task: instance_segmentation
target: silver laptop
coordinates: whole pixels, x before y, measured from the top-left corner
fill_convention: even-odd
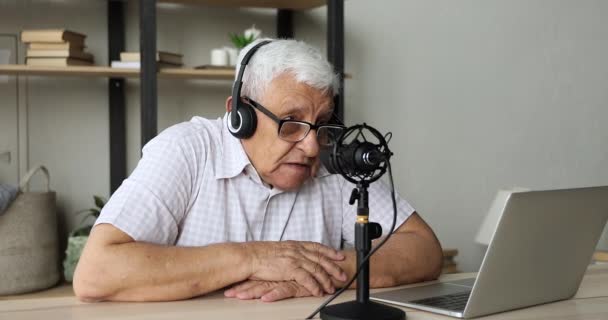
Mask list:
[[[445,282],[437,282],[426,285],[372,294],[370,299],[433,312],[460,318],[471,318],[570,298],[576,293],[608,218],[608,186],[586,188],[512,193],[507,201],[476,278]]]

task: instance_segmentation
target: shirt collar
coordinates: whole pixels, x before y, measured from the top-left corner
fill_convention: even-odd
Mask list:
[[[324,165],[321,165],[317,172],[317,174],[315,178],[320,178],[331,175],[332,173],[329,172]]]
[[[227,124],[228,118],[228,113],[226,113],[222,120],[222,125],[221,136],[222,144],[220,152],[215,152],[216,158],[215,160],[216,164],[215,179],[233,178],[243,172],[248,166],[250,167],[247,171],[255,170],[243,148],[239,139],[235,137],[229,132]]]

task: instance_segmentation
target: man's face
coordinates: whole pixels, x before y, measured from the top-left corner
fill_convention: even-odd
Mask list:
[[[301,142],[287,142],[278,137],[278,124],[255,108],[258,121],[257,129],[250,139],[242,140],[242,144],[250,160],[264,182],[283,190],[294,190],[298,188],[309,178],[315,176],[319,166],[319,147],[315,130],[311,130]],[[290,74],[284,74],[275,78],[266,89],[261,98],[257,101],[281,119],[289,119],[305,121],[315,124],[326,123],[330,120],[333,110],[331,95],[302,83],[298,83]]]

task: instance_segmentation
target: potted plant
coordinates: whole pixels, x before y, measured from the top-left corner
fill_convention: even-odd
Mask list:
[[[229,33],[229,37],[234,47],[225,46],[223,49],[227,53],[230,67],[236,65],[238,55],[241,49],[243,48],[260,37],[261,33],[261,30],[257,29],[254,24],[251,28],[245,30],[242,35],[233,33]]]
[[[81,226],[71,232],[68,238],[68,243],[66,251],[66,256],[63,262],[65,281],[72,282],[75,269],[83,249],[87,241],[95,220],[99,217],[101,210],[107,201],[99,196],[93,196],[95,207],[81,210],[76,213],[78,215],[84,215],[79,225]]]
[[[255,28],[255,24],[250,28],[245,30],[243,34],[243,35],[236,34],[232,33],[229,35],[230,39],[235,47],[239,50],[243,48],[258,38],[261,34],[261,30]]]

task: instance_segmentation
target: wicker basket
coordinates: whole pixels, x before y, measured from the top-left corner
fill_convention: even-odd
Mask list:
[[[19,186],[19,193],[4,214],[0,216],[0,295],[24,293],[48,288],[56,284],[60,279],[59,256],[56,209],[56,193],[49,190],[50,179],[47,168],[39,166],[26,173]],[[36,172],[42,172],[46,178],[46,192],[24,192],[31,178]]]

